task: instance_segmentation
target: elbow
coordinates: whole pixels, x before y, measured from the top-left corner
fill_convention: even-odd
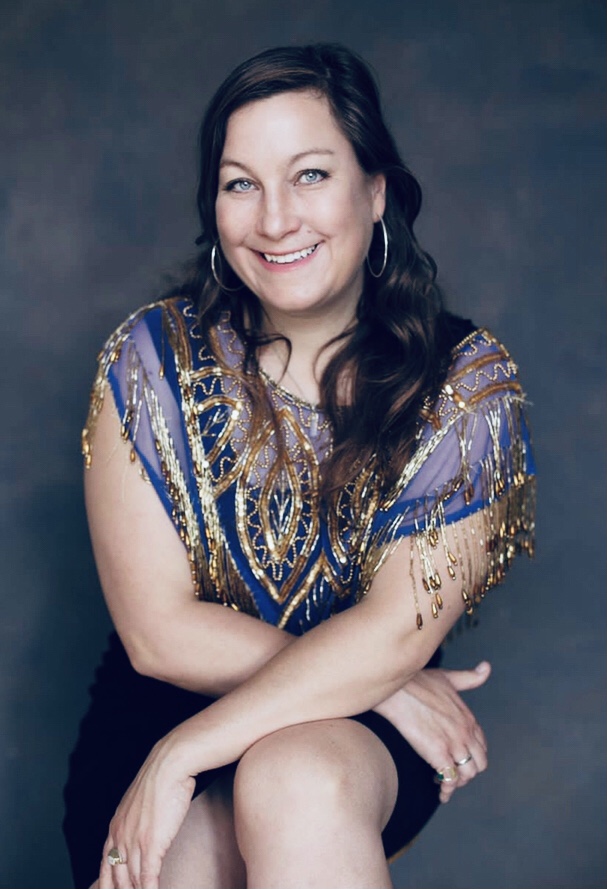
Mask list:
[[[122,641],[131,665],[135,672],[144,677],[167,682],[172,681],[168,675],[168,663],[155,646],[151,645],[144,636],[132,634],[122,634]]]
[[[213,686],[207,682],[203,682],[198,672],[201,666],[198,662],[195,673],[184,658],[178,645],[171,645],[169,640],[160,640],[156,641],[147,637],[131,635],[123,638],[123,644],[132,667],[139,675],[185,689],[194,692],[216,696],[217,692]]]
[[[411,639],[411,633],[407,632],[396,641],[392,651],[389,670],[391,683],[397,688],[401,687],[424,668],[434,652],[428,649],[425,639],[419,639],[415,636]]]

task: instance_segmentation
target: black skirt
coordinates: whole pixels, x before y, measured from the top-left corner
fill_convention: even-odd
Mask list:
[[[91,690],[91,706],[81,725],[77,745],[70,758],[69,776],[64,792],[65,807],[64,830],[77,889],[88,889],[98,876],[101,857],[110,821],[123,795],[155,743],[177,725],[212,703],[213,699],[137,674],[132,668],[118,636],[114,632]],[[365,725],[381,739],[394,759],[400,788],[394,810],[382,836],[387,859],[393,857],[417,835],[439,805],[439,791],[433,779],[434,771],[411,747],[389,721],[370,711],[353,718]],[[214,769],[197,776],[195,795],[204,791],[224,769]],[[431,665],[438,665],[438,652]]]

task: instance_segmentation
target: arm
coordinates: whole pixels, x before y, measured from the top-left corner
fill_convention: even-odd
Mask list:
[[[155,491],[139,477],[138,465],[129,459],[130,447],[120,439],[119,421],[109,397],[97,421],[94,462],[85,475],[87,509],[98,567],[112,616],[134,666],[143,673],[191,690],[219,696],[230,692],[255,673],[294,638],[289,633],[241,613],[194,599],[186,552]],[[434,671],[421,689],[419,676],[374,709],[389,719],[426,760],[438,767],[446,760],[440,749],[447,743],[449,712],[461,738],[472,735],[473,717],[450,684],[438,679],[444,671]],[[444,797],[455,787],[443,788]],[[457,718],[467,714],[466,724]],[[452,690],[449,700],[445,691]]]
[[[90,469],[85,471],[85,492],[87,512],[96,561],[105,598],[114,623],[135,669],[144,674],[194,691],[214,696],[224,695],[243,682],[293,639],[291,635],[257,619],[217,604],[195,599],[185,548],[152,486],[143,482],[139,473],[139,464],[129,459],[130,447],[121,440],[119,420],[111,398],[107,396],[96,424],[94,457]]]
[[[274,627],[215,604],[197,601],[192,594],[192,582],[184,548],[166,512],[172,508],[165,496],[164,509],[157,492],[140,481],[137,461],[130,462],[131,448],[121,441],[119,421],[111,397],[106,397],[105,406],[97,416],[109,376],[119,401],[122,419],[139,415],[139,405],[144,402],[143,417],[138,435],[139,421],[127,423],[133,446],[147,463],[157,461],[152,443],[157,431],[151,428],[142,394],[143,387],[159,400],[160,411],[178,435],[179,392],[164,380],[158,364],[170,355],[169,345],[158,333],[158,307],[139,311],[110,338],[101,357],[92,405],[95,457],[86,478],[87,505],[95,553],[104,592],[115,624],[135,668],[146,675],[214,696],[230,691],[291,641],[291,637]],[[407,487],[413,499],[420,498],[465,467],[442,458],[447,440],[429,460],[435,470],[420,472]],[[452,455],[465,454],[466,462],[487,453],[487,435],[483,435],[480,448],[449,446]],[[159,463],[151,474],[158,489],[164,487]],[[494,390],[498,364],[488,375]],[[493,577],[501,576],[504,567],[501,561]],[[510,429],[510,421],[501,425]]]
[[[414,543],[407,537],[378,571],[369,594],[359,605],[321,625],[277,653],[266,665],[211,707],[174,730],[155,748],[120,806],[109,836],[135,852],[136,872],[148,874],[154,886],[160,862],[186,812],[195,772],[236,759],[257,739],[284,726],[305,721],[348,715],[368,708],[391,696],[420,669],[462,611],[463,575],[443,589],[444,610],[439,621],[432,621],[429,600],[421,590],[419,569],[411,573],[409,553]],[[486,415],[492,447],[485,461],[487,427],[482,425],[485,434],[478,436],[480,448],[472,448],[466,433],[481,430],[475,415],[466,413],[456,437],[462,443],[461,460],[443,462],[444,449],[428,450],[435,458],[432,470],[421,479],[421,493],[440,488],[441,479],[455,478],[480,452],[481,483],[488,478],[490,498],[502,483],[502,452],[508,445],[497,440],[497,412],[492,408]],[[497,537],[493,511],[486,523],[492,538],[485,543],[483,522],[475,526],[473,514],[450,525],[466,541],[470,537],[470,546],[450,546],[462,565],[467,564],[466,584],[476,600],[486,586],[487,552],[491,552],[491,584],[500,580],[513,550]],[[414,575],[420,594],[420,615],[424,620],[424,633],[417,632],[408,592],[414,595]],[[525,473],[517,467],[526,450],[516,447],[515,476],[507,461],[503,466],[518,488]],[[435,552],[433,560],[442,577],[453,576],[451,566]],[[462,499],[459,494],[451,502],[456,514]],[[139,866],[142,848],[148,849],[142,870]],[[517,428],[509,412],[508,429]],[[485,574],[477,578],[475,569],[485,567]],[[466,495],[471,491],[471,484],[462,489]],[[521,528],[527,533],[524,513]],[[513,504],[521,500],[517,489]],[[104,875],[102,887],[111,885]]]
[[[236,760],[257,740],[283,727],[307,721],[350,715],[366,709],[385,699],[421,668],[463,608],[461,596],[445,594],[444,614],[439,622],[424,614],[429,623],[422,633],[417,630],[413,611],[402,598],[403,576],[407,576],[409,562],[406,541],[387,560],[379,572],[367,597],[357,606],[332,618],[293,642],[236,689],[168,734],[153,750],[120,805],[110,827],[105,853],[115,844],[127,856],[133,885],[144,885],[156,889],[161,863],[188,810],[196,772]],[[100,889],[111,888],[113,875],[104,858],[100,878]],[[420,607],[430,610],[426,601]]]
[[[433,621],[427,612],[424,632],[417,631],[408,596],[403,596],[402,579],[409,571],[408,541],[403,542],[378,573],[368,596],[355,608],[333,618],[294,642],[299,654],[294,659],[285,657],[293,637],[256,619],[215,604],[197,601],[193,596],[189,568],[184,548],[151,486],[143,484],[136,464],[129,460],[129,450],[120,439],[118,418],[105,402],[96,427],[94,464],[86,474],[86,501],[97,564],[111,615],[136,669],[181,686],[211,694],[235,693],[242,684],[242,697],[258,708],[267,697],[283,715],[281,725],[270,718],[260,737],[289,723],[359,713],[386,699],[424,665],[464,608],[454,586],[440,621]],[[290,687],[291,675],[310,676],[305,688]],[[333,685],[324,686],[316,672],[334,675]],[[233,759],[258,738],[252,737],[226,761]],[[311,695],[309,712],[303,707],[306,693]],[[346,689],[342,684],[350,669],[352,674]],[[278,684],[284,700],[272,691]],[[237,698],[232,706],[237,713],[241,702]],[[334,697],[340,697],[340,706],[335,710]]]
[[[141,672],[182,687],[216,696],[226,694],[250,677],[294,639],[290,634],[259,620],[212,603],[200,602],[194,598],[185,550],[155,491],[139,477],[138,465],[129,460],[129,446],[121,440],[118,419],[109,397],[98,419],[95,440],[95,461],[85,475],[87,509],[99,570],[110,611],[134,666]],[[413,692],[420,680],[412,679],[404,689],[376,707],[414,746],[419,735],[418,726],[423,723],[427,728],[422,732],[426,747],[418,743],[416,749],[425,759],[444,761],[436,747],[434,712],[444,716],[448,709],[444,693],[431,702],[425,689],[425,718]],[[462,703],[455,692],[450,705],[454,719],[462,712]],[[444,724],[440,727],[440,739],[444,738]]]
[[[403,599],[403,587],[408,587],[409,543],[405,539],[377,573],[370,592],[359,604],[319,625],[281,651],[242,684],[202,713],[193,717],[173,731],[164,742],[164,752],[184,773],[191,774],[236,760],[259,739],[273,732],[298,723],[353,715],[375,706],[396,692],[421,669],[463,610],[463,602],[456,585],[445,591],[443,612],[440,620],[432,620],[429,601],[421,600],[420,606],[426,620],[423,633],[416,629],[413,610]]]

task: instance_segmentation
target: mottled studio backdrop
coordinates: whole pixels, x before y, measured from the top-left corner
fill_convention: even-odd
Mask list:
[[[393,867],[397,889],[598,889],[605,886],[603,405],[604,363],[603,4],[592,0],[378,0],[221,0],[0,0],[0,295],[2,302],[2,410],[0,692],[0,886],[4,889],[68,889],[69,873],[60,828],[66,761],[108,627],[91,559],[82,505],[78,442],[97,350],[108,333],[129,311],[154,296],[166,275],[190,254],[197,231],[193,200],[195,134],[202,107],[222,78],[243,58],[273,44],[337,38],[359,51],[374,65],[383,86],[386,109],[404,154],[426,190],[419,236],[436,258],[453,306],[496,332],[515,354],[530,399],[540,473],[537,560],[517,565],[505,588],[495,590],[481,611],[479,628],[451,644],[447,660],[455,666],[488,656],[494,664],[494,679],[470,697],[491,742],[491,769],[442,809],[414,847]]]

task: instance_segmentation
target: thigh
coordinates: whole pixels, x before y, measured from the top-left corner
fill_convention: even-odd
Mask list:
[[[185,820],[164,860],[160,876],[160,885],[165,889],[188,889],[194,885],[199,889],[244,889],[246,882],[245,868],[237,846],[235,835],[232,795],[233,785],[233,770],[225,770],[204,792],[194,797]]]
[[[207,789],[194,797],[182,826],[165,856],[160,873],[159,882],[162,889],[220,889],[246,889],[246,873],[244,863],[238,849],[235,836],[233,806],[233,770],[224,769],[219,777],[212,782]],[[97,880],[89,888],[98,889]]]

